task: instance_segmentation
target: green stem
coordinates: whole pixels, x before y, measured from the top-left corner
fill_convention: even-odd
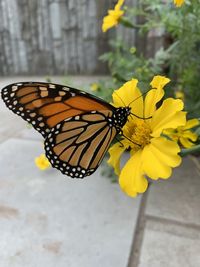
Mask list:
[[[131,22],[128,18],[123,16],[123,17],[120,18],[120,22],[123,26],[134,29],[138,29],[142,27],[144,25],[138,25]]]
[[[198,145],[197,145],[187,149],[182,149],[180,153],[181,156],[185,156],[192,153],[199,152],[200,152],[200,144]]]

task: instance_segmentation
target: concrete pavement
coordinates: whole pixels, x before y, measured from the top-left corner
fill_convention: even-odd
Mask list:
[[[81,180],[76,180],[64,177],[54,169],[50,169],[44,172],[38,170],[34,164],[34,158],[43,152],[42,138],[32,129],[28,129],[25,122],[6,108],[0,99],[0,237],[0,267],[7,267],[56,267],[141,267],[200,267],[200,167],[198,161],[189,157],[184,160],[182,165],[173,172],[173,176],[169,180],[156,182],[152,184],[149,191],[141,197],[134,199],[128,198],[122,193],[117,184],[112,184],[109,179],[102,177],[99,170],[91,177]],[[0,87],[13,82],[26,80],[41,81],[46,79],[39,77],[0,78]],[[97,81],[99,77],[75,77],[70,79],[74,85],[80,86]],[[62,82],[63,78],[57,76],[52,82]]]

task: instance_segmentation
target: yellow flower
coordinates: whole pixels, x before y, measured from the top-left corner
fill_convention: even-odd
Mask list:
[[[121,17],[122,15],[123,17],[124,11],[120,9],[124,2],[124,0],[118,0],[118,3],[115,5],[114,10],[108,10],[108,15],[103,18],[102,31],[105,32],[109,29],[117,25],[118,24]]]
[[[130,51],[131,54],[135,54],[136,52],[136,47],[132,46],[129,51]]]
[[[200,124],[199,120],[197,119],[191,119],[186,122],[185,126],[180,126],[176,129],[166,129],[163,133],[170,137],[170,139],[180,143],[183,147],[188,148],[189,148],[195,145],[193,142],[197,141],[198,135],[190,130]]]
[[[93,91],[97,91],[99,89],[99,85],[97,83],[93,83],[92,85],[91,83],[91,90]]]
[[[178,7],[182,6],[184,4],[185,0],[174,0],[174,4]]]
[[[163,88],[170,80],[161,76],[155,76],[151,83],[152,90],[149,91],[144,99],[141,92],[137,86],[138,81],[134,79],[126,83],[119,89],[113,93],[113,98],[114,106],[118,107],[125,105],[131,107],[131,112],[137,116],[130,115],[128,121],[122,129],[123,133],[121,143],[116,143],[109,149],[110,157],[108,163],[113,166],[116,174],[119,175],[119,183],[123,191],[130,196],[134,197],[138,193],[142,193],[147,189],[148,183],[146,177],[147,176],[153,179],[163,178],[165,179],[171,176],[172,168],[178,166],[181,162],[181,158],[178,154],[180,149],[177,143],[167,139],[161,135],[164,129],[169,128],[176,128],[186,123],[185,112],[182,112],[183,106],[183,102],[179,99],[169,98],[163,101],[162,105],[157,109],[156,105],[162,98],[164,94]],[[123,168],[120,170],[120,159],[123,153],[126,149],[130,149],[130,157]],[[142,117],[138,119],[136,116]],[[150,118],[148,119],[141,119],[143,118]]]
[[[175,94],[175,98],[178,98],[184,101],[185,96],[183,91],[179,90],[180,91],[176,91]]]
[[[44,154],[39,155],[41,156],[35,158],[35,163],[37,167],[41,170],[44,170],[50,167],[51,165],[50,163]]]

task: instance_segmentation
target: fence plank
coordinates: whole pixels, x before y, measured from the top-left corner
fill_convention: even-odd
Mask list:
[[[0,75],[9,75],[30,74],[35,75],[39,74],[44,75],[61,74],[79,74],[106,73],[107,69],[106,65],[99,61],[98,59],[101,54],[109,50],[108,39],[113,35],[113,31],[106,33],[102,33],[101,27],[102,23],[102,17],[106,14],[108,9],[114,6],[116,0],[53,0],[0,0],[0,15],[1,19],[0,28]],[[128,29],[122,29],[122,27],[118,27],[117,32],[127,44],[131,45],[135,45],[135,31]],[[126,0],[126,6],[135,5],[138,0]]]
[[[99,1],[89,0],[0,0],[0,14],[1,18],[0,31],[0,75],[35,74],[43,74],[90,73],[103,72],[106,67],[99,63],[98,58],[101,53],[107,49],[107,37],[103,36],[100,27],[100,21],[106,12],[106,5],[99,8]],[[101,14],[101,19],[98,15]]]

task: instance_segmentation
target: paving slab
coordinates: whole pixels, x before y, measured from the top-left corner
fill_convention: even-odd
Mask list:
[[[183,223],[200,225],[200,176],[199,171],[194,163],[189,156],[183,159],[183,164],[179,167],[174,169],[173,176],[169,179],[156,182],[150,187],[146,211],[146,215],[155,216],[161,218],[174,220]]]
[[[16,135],[23,129],[25,129],[27,123],[20,118],[20,117],[15,114],[12,113],[6,106],[0,96],[0,143],[11,137]],[[0,79],[0,91],[3,86]]]
[[[22,131],[21,129],[21,131],[17,133],[16,137],[24,139],[27,139],[39,141],[42,143],[43,143],[44,139],[40,133],[36,131],[33,127],[29,126],[31,127],[24,127]]]
[[[34,164],[33,159],[42,152],[41,142],[35,141],[16,139],[9,139],[0,145],[0,262],[0,266],[5,267],[40,267],[44,266],[53,267],[75,267],[79,266],[88,267],[125,267],[127,264],[138,212],[140,202],[140,198],[132,199],[125,196],[120,190],[118,185],[110,183],[109,179],[100,176],[100,170],[93,175],[83,180],[67,178],[54,169],[50,169],[44,172],[38,170]]]
[[[146,225],[142,247],[140,256],[139,267],[200,267],[200,230],[182,226],[168,223],[153,221],[149,220]]]
[[[7,111],[0,112],[0,143],[13,136],[18,135],[21,130],[26,128],[27,123],[23,121],[20,117],[14,114],[10,111],[5,110]]]

